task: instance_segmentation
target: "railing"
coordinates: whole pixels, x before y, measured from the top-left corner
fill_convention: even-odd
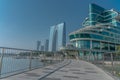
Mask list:
[[[12,48],[0,47],[0,78],[2,78],[6,77],[20,73],[34,69],[46,66],[47,65],[55,63],[59,61],[62,61],[63,59],[63,54],[62,56],[61,52],[55,52],[57,53],[51,52],[46,52],[40,51],[30,50],[22,49]]]
[[[116,55],[115,53],[106,53],[108,54],[104,53],[101,55],[96,56],[98,55],[91,55],[93,56],[89,55],[82,57],[83,60],[90,62],[101,68],[105,71],[111,73],[108,75],[110,75],[114,78],[116,79],[114,80],[118,79],[116,80],[120,80],[120,55]]]

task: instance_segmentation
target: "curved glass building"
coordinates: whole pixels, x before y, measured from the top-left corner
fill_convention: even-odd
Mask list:
[[[66,30],[65,23],[62,23],[55,25],[50,28],[50,32],[49,41],[49,51],[59,51],[61,47],[65,46],[66,44]]]
[[[90,4],[89,7],[89,16],[84,20],[82,24],[83,28],[80,29],[76,31],[72,32],[69,34],[70,42],[76,47],[80,50],[80,55],[82,56],[87,55],[89,54],[94,56],[97,55],[101,56],[102,53],[109,52],[115,52],[116,50],[116,48],[119,44],[120,46],[120,13],[116,11],[112,10],[114,9],[108,10],[106,10],[106,9],[99,6],[95,4]]]

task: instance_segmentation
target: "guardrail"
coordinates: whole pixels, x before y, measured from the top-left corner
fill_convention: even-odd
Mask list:
[[[89,55],[82,57],[82,59],[96,65],[97,66],[101,68],[105,71],[109,72],[111,76],[112,75],[116,80],[117,77],[117,80],[119,80],[120,78],[120,54],[112,53],[113,52],[109,53],[102,53],[102,55]]]
[[[37,51],[33,50],[21,49],[14,48],[0,47],[0,78],[2,78],[6,77],[20,73],[34,69],[46,66],[47,65],[55,63],[59,61],[62,61],[63,60],[63,56],[61,52],[51,52]]]

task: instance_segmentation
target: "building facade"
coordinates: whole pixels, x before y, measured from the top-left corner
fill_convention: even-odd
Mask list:
[[[49,51],[58,51],[60,48],[61,47],[66,45],[66,32],[65,23],[61,23],[57,25],[51,27],[50,30],[49,43]]]
[[[106,10],[106,9],[99,6],[95,4],[90,4],[89,7],[89,16],[84,20],[82,24],[83,28],[80,29],[76,31],[72,32],[69,34],[70,42],[76,47],[80,50],[80,55],[83,56],[87,55],[91,55],[96,56],[94,55],[102,56],[103,53],[110,52],[115,52],[118,45],[120,45],[120,13],[112,9],[110,10]]]
[[[46,38],[45,45],[45,51],[48,51],[49,44],[49,40],[47,39]]]
[[[37,41],[37,49],[35,49],[39,51],[41,47],[41,41]]]
[[[41,45],[41,51],[45,51],[44,45]]]

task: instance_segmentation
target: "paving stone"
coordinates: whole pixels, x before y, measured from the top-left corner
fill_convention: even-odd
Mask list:
[[[71,71],[81,71],[78,69],[68,69]]]
[[[78,78],[77,79],[80,77],[76,76],[64,76],[62,77],[71,78],[76,78],[74,79]]]
[[[77,72],[71,72],[74,74],[85,75],[87,73]]]
[[[59,78],[43,78],[45,79],[40,79],[43,80],[62,80]]]
[[[95,71],[84,71],[87,73],[98,73]]]
[[[51,68],[43,68],[46,70],[54,70]]]
[[[44,73],[50,73],[52,71],[41,71]]]
[[[69,72],[66,70],[58,70],[61,72]]]
[[[23,73],[27,75],[26,76],[36,77],[40,77],[40,75],[35,73]]]
[[[84,68],[90,70],[95,70],[92,68]]]

